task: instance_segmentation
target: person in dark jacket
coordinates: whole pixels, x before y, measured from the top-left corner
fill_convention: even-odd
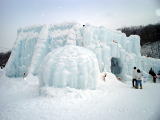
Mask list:
[[[153,69],[152,68],[149,70],[149,74],[153,77],[153,82],[156,83],[156,79],[157,77]]]

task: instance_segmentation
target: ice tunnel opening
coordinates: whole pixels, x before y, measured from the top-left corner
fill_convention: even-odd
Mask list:
[[[111,59],[111,72],[117,76],[118,77],[119,77],[122,71],[121,62],[119,58],[113,57]]]

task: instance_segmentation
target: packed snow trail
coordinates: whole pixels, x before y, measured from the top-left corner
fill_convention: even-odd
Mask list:
[[[160,101],[160,95],[158,91],[160,91],[160,83],[152,84],[154,83],[145,83],[142,90],[140,89],[135,89],[131,88],[131,83],[128,85],[116,80],[116,79],[113,75],[108,73],[107,75],[106,82],[100,81],[97,87],[97,90],[78,90],[71,88],[46,88],[43,92],[43,96],[37,96],[38,86],[36,80],[33,76],[27,78],[28,80],[23,81],[22,79],[10,79],[3,76],[0,77],[0,94],[1,98],[0,105],[0,119],[3,120],[52,120],[50,119],[57,120],[159,120],[160,117],[159,112],[160,104],[159,99]],[[32,81],[32,84],[30,84],[29,79]],[[11,98],[15,98],[14,100]]]

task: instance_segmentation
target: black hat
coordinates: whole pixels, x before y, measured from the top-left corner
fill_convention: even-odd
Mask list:
[[[140,69],[137,69],[137,72],[140,73]]]

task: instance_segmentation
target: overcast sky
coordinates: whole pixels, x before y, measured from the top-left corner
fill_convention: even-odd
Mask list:
[[[140,25],[154,24],[155,23],[160,22],[160,0],[0,0],[0,47],[8,48],[12,48],[14,43],[16,39],[16,33],[18,28],[35,24],[52,24],[64,22],[77,22],[82,24],[89,23],[96,26],[103,25],[109,28],[114,29],[121,27],[127,26]]]

